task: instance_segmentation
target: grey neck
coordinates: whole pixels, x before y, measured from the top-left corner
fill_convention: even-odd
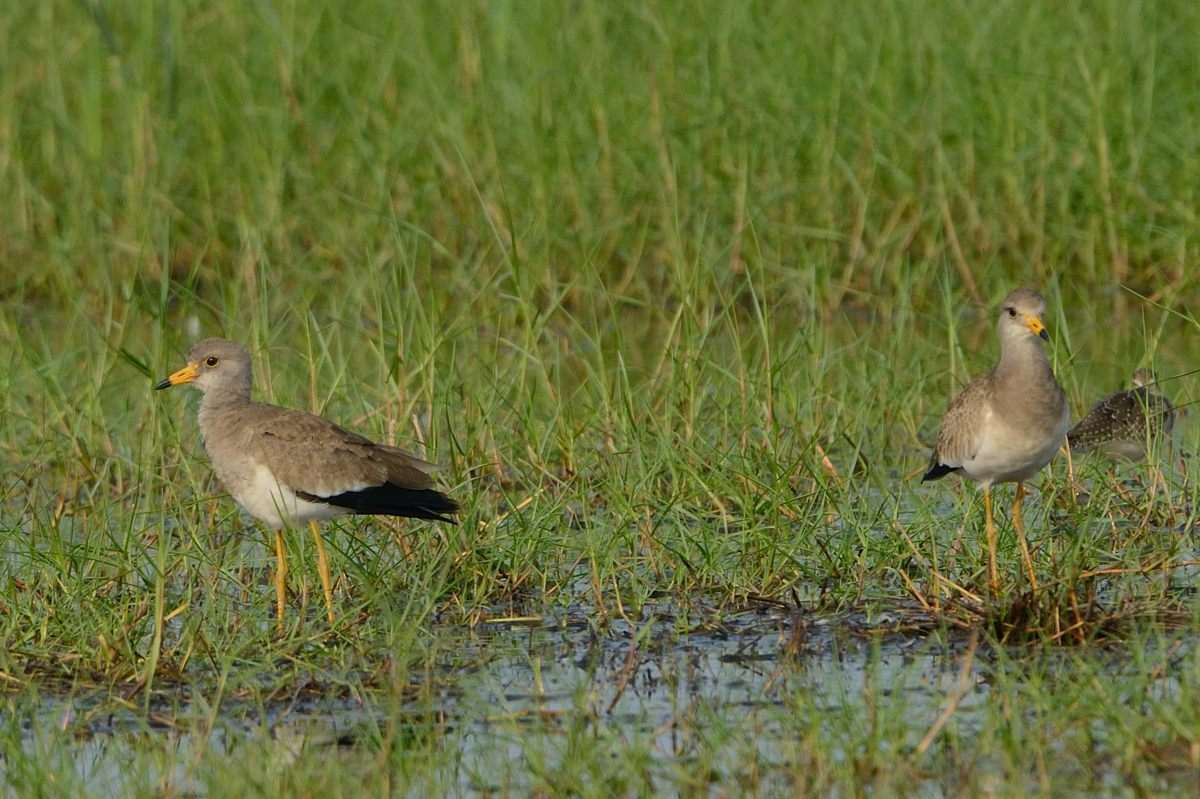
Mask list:
[[[203,414],[210,412],[247,404],[250,402],[250,385],[231,387],[224,387],[207,391],[203,394],[199,411]]]
[[[1001,357],[995,371],[998,376],[1019,372],[1030,372],[1053,375],[1049,359],[1039,339],[1029,336],[1013,337],[1001,336]]]

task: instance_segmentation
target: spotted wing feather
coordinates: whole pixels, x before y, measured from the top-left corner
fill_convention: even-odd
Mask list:
[[[1133,390],[1117,392],[1101,400],[1089,412],[1068,434],[1068,440],[1072,451],[1086,452],[1114,441],[1124,440],[1135,441],[1142,440],[1149,434],[1152,438],[1171,431],[1174,423],[1174,408],[1167,398],[1143,386]]]

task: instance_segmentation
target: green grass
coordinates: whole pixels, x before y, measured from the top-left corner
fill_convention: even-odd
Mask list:
[[[209,795],[463,792],[489,785],[501,794],[778,793],[1069,793],[1084,774],[1095,792],[1135,795],[1194,786],[1200,682],[1195,568],[1196,464],[1168,473],[1165,493],[1141,466],[1142,487],[1119,489],[1098,463],[1077,464],[1093,500],[1074,506],[1061,460],[1046,472],[1026,517],[1047,599],[1003,645],[988,627],[978,652],[988,690],[972,690],[970,723],[953,718],[924,756],[911,751],[941,709],[944,690],[913,706],[881,687],[831,703],[815,700],[801,664],[781,656],[783,704],[761,718],[702,703],[677,722],[685,746],[668,757],[643,728],[582,709],[551,719],[475,728],[487,710],[466,704],[444,719],[429,695],[460,688],[454,642],[488,617],[560,615],[583,606],[599,637],[658,600],[681,609],[677,631],[761,601],[800,602],[818,616],[879,615],[937,597],[935,572],[974,592],[986,585],[979,500],[971,489],[917,482],[939,417],[954,389],[994,360],[993,306],[1015,284],[1037,285],[1046,295],[1055,367],[1077,414],[1144,364],[1166,377],[1195,369],[1200,126],[1193,79],[1200,10],[1187,1],[1070,4],[665,2],[45,3],[0,15],[0,233],[0,666],[3,778],[14,795],[104,792],[79,773],[90,716],[60,722],[59,699],[132,715],[144,729],[164,717],[195,735],[137,734],[116,781],[130,795],[195,782]],[[294,535],[289,630],[274,635],[268,549],[214,481],[197,439],[193,396],[151,392],[197,334],[236,337],[256,354],[258,396],[317,412],[445,464],[444,485],[465,507],[458,527],[362,520],[328,526],[340,622],[327,628],[310,547]],[[279,709],[302,688],[359,702],[375,731],[333,758],[281,764],[276,738],[237,727],[224,747],[204,743],[238,707]],[[933,640],[954,643],[971,613],[942,606]],[[1011,597],[1020,595],[1018,552],[1004,522],[1001,555]],[[780,741],[781,763],[763,764],[753,744],[769,733]],[[1165,384],[1177,403],[1193,399],[1192,375]],[[1195,431],[1185,418],[1179,441],[1195,450]]]

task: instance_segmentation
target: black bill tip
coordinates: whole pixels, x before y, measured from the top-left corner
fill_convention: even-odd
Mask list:
[[[154,390],[158,391],[170,388],[172,385],[169,378],[165,378],[153,386]]]
[[[1045,341],[1050,342],[1050,337],[1047,330],[1044,329],[1039,332],[1039,337]]]

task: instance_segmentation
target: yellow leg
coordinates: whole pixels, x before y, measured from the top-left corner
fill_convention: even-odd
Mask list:
[[[310,520],[309,525],[316,546],[318,558],[318,568],[323,590],[329,624],[333,625],[335,619],[333,609],[331,583],[328,562],[317,522]]]
[[[1025,569],[1030,583],[1031,591],[1036,595],[1038,588],[1038,584],[1025,534],[1021,510],[1025,492],[1022,482],[1018,482],[1016,489],[1011,515],[1020,548]]]
[[[999,596],[1000,586],[997,564],[997,539],[993,516],[991,489],[988,485],[984,490],[985,518],[985,529],[987,541],[989,564],[989,582],[990,592],[993,599]]]
[[[282,530],[276,529],[275,534],[275,542],[277,565],[275,578],[277,622],[280,631],[283,631],[284,621],[287,566],[286,563],[286,554]]]

